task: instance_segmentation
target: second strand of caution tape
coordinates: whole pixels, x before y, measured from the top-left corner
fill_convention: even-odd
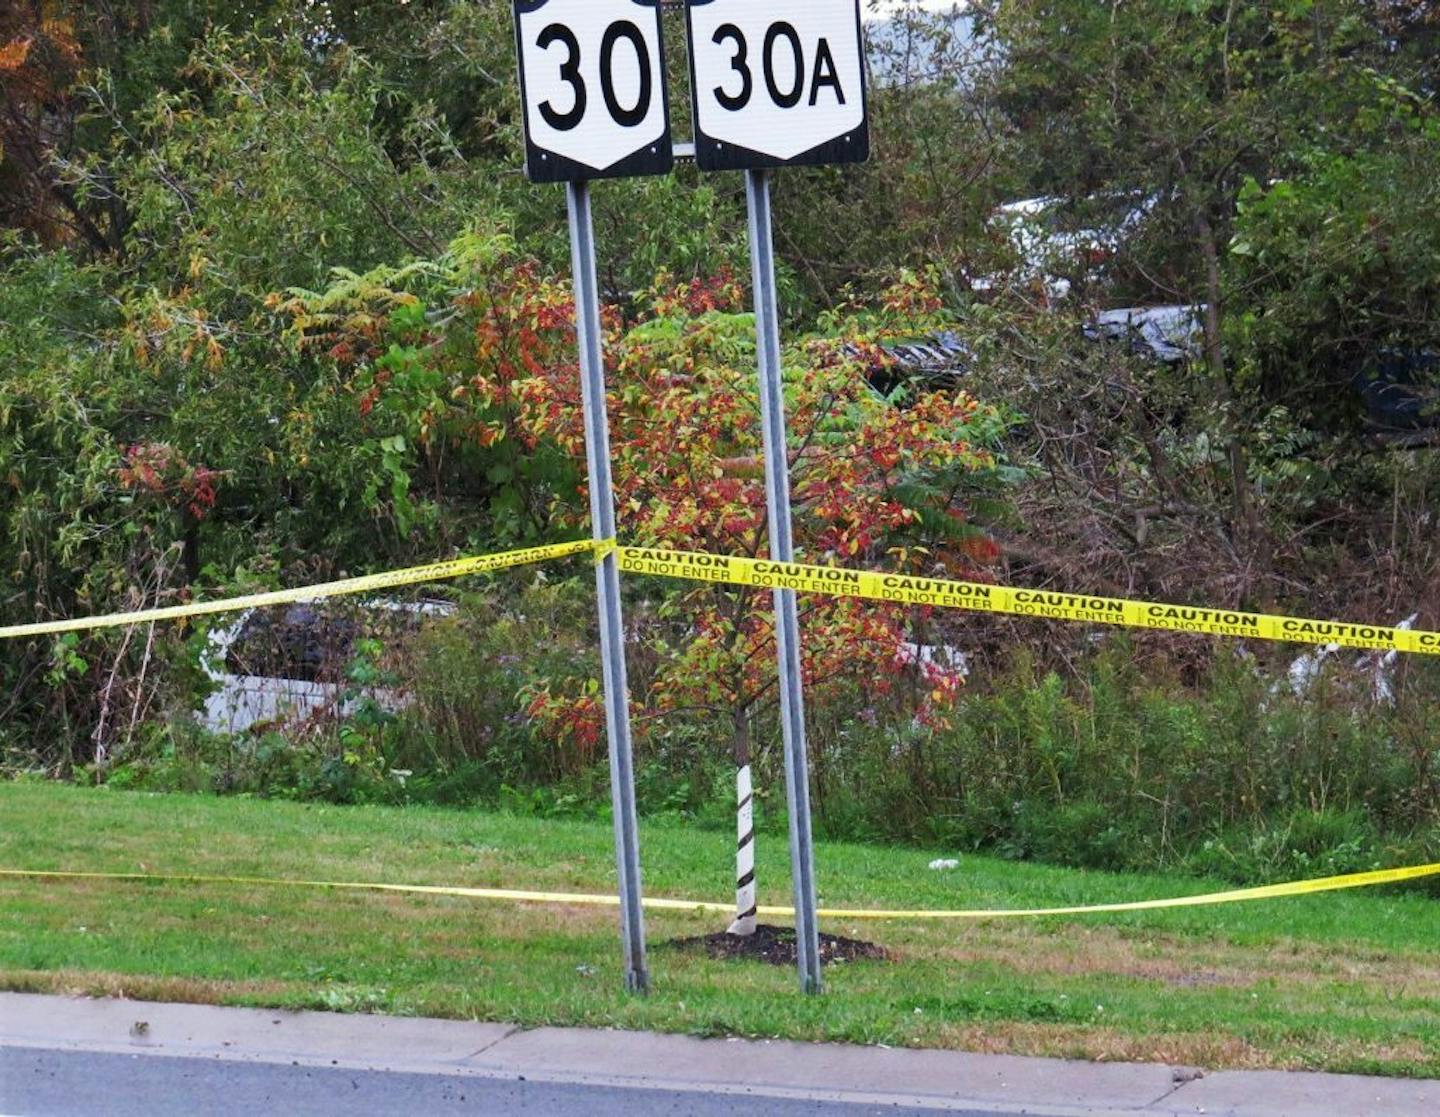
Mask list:
[[[821,908],[817,914],[824,918],[854,920],[992,920],[1010,918],[1033,918],[1152,911],[1268,900],[1412,881],[1440,874],[1440,862],[1426,865],[1378,870],[1197,895],[1148,900],[1046,908],[930,910]],[[80,872],[45,870],[0,870],[0,878],[69,882],[95,881],[193,885],[256,886],[448,896],[494,901],[571,906],[617,906],[620,898],[616,895],[431,885],[296,880],[276,878],[205,875]],[[645,896],[643,906],[651,910],[715,913],[733,913],[734,903]],[[794,917],[793,907],[760,906],[756,914],[773,917]]]

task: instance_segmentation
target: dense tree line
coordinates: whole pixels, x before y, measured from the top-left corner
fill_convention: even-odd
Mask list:
[[[869,24],[874,158],[862,167],[784,173],[776,188],[783,297],[791,335],[873,343],[843,367],[880,403],[900,410],[935,392],[979,398],[1006,481],[958,496],[968,531],[904,539],[942,564],[1060,588],[1110,590],[1389,620],[1414,613],[1440,628],[1435,549],[1440,305],[1440,6],[1420,0],[974,0],[951,13],[891,4]],[[548,538],[574,500],[574,458],[560,441],[501,444],[467,382],[499,357],[475,346],[479,308],[501,304],[517,269],[534,284],[562,282],[568,263],[562,196],[523,181],[509,5],[499,0],[269,0],[22,1],[0,13],[0,621],[22,621],[162,602]],[[668,178],[606,183],[596,190],[608,327],[661,365],[675,353],[644,339],[714,311],[675,294],[719,289],[746,272],[742,183],[681,166]],[[0,739],[13,765],[65,770],[88,759],[121,704],[131,725],[156,724],[190,692],[203,632],[0,647]],[[1162,305],[1186,308],[1196,324],[1187,360],[1159,363],[1144,349],[1086,339],[1101,311]],[[954,341],[944,368],[896,368],[879,346],[944,333]],[[1157,638],[1145,650],[1184,680],[1204,679],[1215,649]],[[677,136],[688,129],[681,12],[666,14]],[[1046,640],[1036,654],[1064,672],[1088,647],[1082,635]],[[939,620],[934,642],[1026,641]],[[890,562],[885,539],[867,539],[852,560]],[[925,313],[896,313],[896,293],[909,291]],[[852,432],[878,420],[855,399]],[[796,367],[814,369],[814,351],[795,349]],[[742,349],[708,359],[744,367]]]

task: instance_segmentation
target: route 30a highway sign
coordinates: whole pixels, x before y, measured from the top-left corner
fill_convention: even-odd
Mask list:
[[[865,161],[869,148],[863,47],[858,0],[688,0],[687,21],[695,114],[697,164],[706,171]]]
[[[673,163],[658,0],[513,0],[526,145],[526,172],[533,182],[549,182],[668,173]]]

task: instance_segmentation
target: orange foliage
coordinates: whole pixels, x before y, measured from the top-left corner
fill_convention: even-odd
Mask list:
[[[54,138],[66,133],[65,118],[71,111],[69,90],[82,65],[83,54],[73,22],[59,13],[55,5],[44,5],[38,13],[29,5],[15,5],[0,17],[0,223],[25,228],[51,242],[68,240],[76,232],[78,216],[61,191],[55,178],[52,161]],[[104,240],[92,226],[84,230],[92,242]]]

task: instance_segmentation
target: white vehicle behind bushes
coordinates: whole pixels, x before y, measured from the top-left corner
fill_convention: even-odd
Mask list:
[[[1141,227],[1160,199],[1153,195],[1116,193],[1076,199],[1048,196],[1025,199],[1000,205],[991,215],[990,226],[1008,241],[1018,263],[1011,279],[1042,285],[1048,302],[1057,304],[1070,296],[1073,276],[1097,276],[1103,267]],[[980,293],[1005,286],[1006,276],[978,276],[971,279],[971,288]]]
[[[351,715],[368,699],[390,714],[404,709],[411,701],[403,689],[382,685],[358,685],[346,676],[362,640],[375,640],[390,654],[415,633],[425,619],[452,616],[454,603],[442,601],[404,602],[377,600],[356,603],[331,600],[244,611],[228,624],[212,629],[201,665],[215,687],[197,717],[207,730],[232,735],[265,728],[294,728]]]

